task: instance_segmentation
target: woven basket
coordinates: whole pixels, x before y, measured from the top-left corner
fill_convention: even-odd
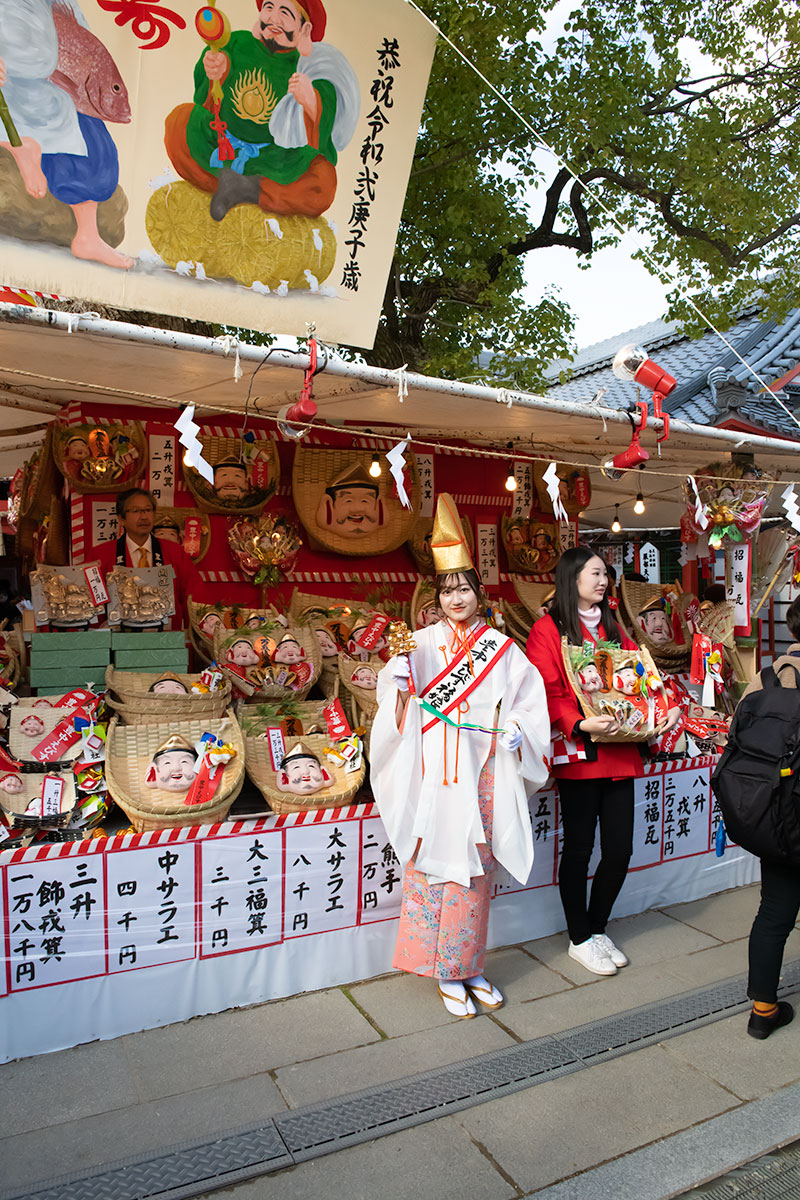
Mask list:
[[[685,641],[683,645],[672,641],[666,643],[656,643],[642,629],[639,619],[639,614],[643,608],[665,595],[662,585],[630,580],[623,577],[620,586],[620,591],[629,627],[640,646],[646,648],[659,666],[666,670],[675,671],[686,665],[691,657],[692,635],[687,625],[680,604],[678,610]]]
[[[369,451],[309,448],[300,444],[296,447],[292,480],[293,498],[298,515],[313,544],[346,556],[361,556],[385,553],[396,549],[411,536],[420,504],[420,480],[415,458],[409,450],[405,455],[408,479],[407,490],[411,504],[411,509],[404,508],[394,494],[392,481],[384,462],[382,475],[373,481],[378,490],[378,498],[368,511],[370,526],[344,527],[345,533],[337,532],[330,500],[325,491],[347,468],[359,466],[367,473],[373,456]]]
[[[297,796],[279,789],[277,772],[273,769],[268,740],[262,737],[246,737],[245,750],[247,772],[253,782],[259,789],[272,810],[277,813],[303,812],[316,809],[341,807],[351,804],[365,781],[366,766],[364,754],[357,770],[348,774],[340,764],[331,761],[325,756],[324,749],[331,744],[328,734],[313,734],[302,735],[302,743],[319,758],[321,764],[332,777],[332,782],[321,790],[306,796]],[[290,741],[286,738],[286,747],[290,749]]]
[[[21,489],[20,516],[39,522],[50,514],[53,498],[61,492],[62,482],[54,460],[54,446],[57,440],[55,434],[56,426],[52,423],[47,429],[42,445],[27,463]]]
[[[265,464],[267,482],[261,487],[252,486],[245,495],[238,499],[219,498],[215,493],[212,485],[193,468],[184,464],[183,470],[187,486],[201,509],[206,512],[230,515],[254,515],[259,513],[276,492],[280,474],[280,465],[275,441],[266,436],[259,436],[253,445],[252,455],[245,460],[241,440],[231,437],[220,437],[201,434],[199,440],[202,446],[203,456],[212,468],[217,464],[229,460],[239,461],[243,460],[248,467],[248,479],[252,479],[252,463],[257,460]]]
[[[106,780],[110,795],[127,815],[136,833],[192,825],[206,825],[224,821],[243,784],[245,767],[244,743],[240,727],[229,709],[223,719],[193,720],[133,726],[120,724],[116,716],[109,723],[106,753]],[[170,735],[180,734],[194,745],[207,731],[235,746],[237,754],[225,767],[220,785],[211,800],[205,803],[190,805],[184,804],[184,794],[151,789],[144,782],[147,768],[154,754]]]
[[[543,574],[554,570],[560,556],[560,549],[558,529],[556,523],[540,520],[532,520],[526,517],[512,517],[504,515],[501,519],[501,534],[503,544],[511,570],[532,574]],[[542,546],[536,545],[537,541],[545,540],[546,544]]]
[[[630,702],[630,698],[613,688],[593,693],[591,701],[587,699],[580,687],[572,661],[572,652],[579,652],[581,648],[570,646],[565,635],[562,639],[562,655],[568,679],[576,695],[580,707],[585,717],[600,715],[613,709],[602,707],[610,701]],[[657,710],[653,726],[644,724],[635,730],[628,730],[614,734],[591,735],[592,742],[645,742],[653,736],[654,727],[667,713],[667,701],[662,690],[654,692],[657,703]],[[595,657],[602,653],[609,655],[614,671],[640,660],[649,676],[654,676],[660,683],[660,678],[654,662],[646,647],[642,646],[636,651],[626,650],[617,646],[605,646],[595,651]]]
[[[554,594],[554,585],[549,582],[533,582],[516,578],[512,581],[517,598],[530,615],[534,622],[541,616],[542,604]]]
[[[21,662],[13,641],[11,635],[0,631],[0,685],[8,689],[13,689],[19,681],[21,673]]]
[[[340,617],[349,624],[349,618],[354,609],[360,607],[348,598],[322,596],[304,592],[296,588],[292,594],[288,610],[290,618],[299,621],[321,615],[330,620],[333,616]]]
[[[418,629],[441,618],[436,616],[433,621],[421,621],[421,615],[425,609],[435,608],[435,593],[434,582],[430,579],[420,579],[416,585],[411,601],[411,629]]]
[[[721,643],[728,649],[735,648],[734,630],[735,626],[735,607],[730,601],[722,601],[704,610],[701,610],[700,621],[701,630],[714,642]]]
[[[120,715],[123,724],[146,724],[157,723],[167,719],[173,720],[221,718],[230,703],[231,689],[229,683],[225,682],[220,690],[207,693],[172,694],[168,695],[154,694],[149,691],[150,686],[162,677],[164,673],[150,674],[116,670],[112,665],[106,668],[107,705]],[[180,674],[176,676],[189,688],[200,679],[200,675]]]
[[[214,661],[214,638],[205,633],[199,626],[208,614],[216,614],[220,619],[223,636],[229,632],[241,628],[248,617],[253,614],[262,617],[267,624],[277,622],[276,610],[271,607],[258,608],[244,605],[202,604],[189,599],[187,603],[189,623],[190,642],[203,662],[209,663]]]
[[[244,695],[261,699],[276,699],[286,697],[303,700],[320,677],[322,658],[319,642],[309,626],[290,624],[286,627],[274,622],[262,632],[242,628],[232,631],[217,632],[214,641],[214,655],[223,675],[238,692]],[[247,640],[258,650],[259,638],[262,642],[266,637],[279,641],[286,634],[291,635],[300,645],[304,652],[304,663],[311,667],[311,673],[305,681],[298,685],[291,664],[284,667],[291,676],[285,684],[277,684],[270,676],[270,667],[268,663],[262,668],[247,667],[245,679],[230,669],[227,659],[228,650],[236,641]],[[277,672],[282,669],[281,663],[275,663],[273,669]]]
[[[339,656],[339,676],[341,683],[347,692],[352,696],[358,710],[362,711],[366,716],[374,718],[378,708],[377,695],[376,690],[363,687],[352,681],[352,676],[356,671],[366,668],[374,672],[376,676],[384,666],[384,662],[376,655],[372,655],[367,662],[361,662],[342,652]],[[356,724],[358,719],[355,713]]]
[[[64,750],[58,757],[43,763],[32,757],[32,750],[53,731],[60,722],[70,715],[71,710],[66,708],[57,709],[47,705],[38,705],[35,709],[35,715],[45,728],[31,736],[25,733],[21,728],[21,722],[32,715],[32,710],[18,703],[11,710],[9,724],[9,750],[13,758],[20,762],[35,765],[37,770],[46,770],[51,763],[64,765],[74,762],[78,757],[81,744],[80,739]],[[56,696],[48,699],[58,699]]]
[[[191,517],[200,519],[202,526],[199,553],[190,560],[196,564],[200,562],[205,556],[209,548],[211,541],[210,521],[208,515],[196,508],[164,507],[159,506],[155,513],[155,526],[160,520],[169,519],[177,521],[180,531],[179,544],[183,545],[186,520]],[[167,540],[160,531],[155,530],[156,536],[162,540]]]
[[[50,770],[47,774],[54,775],[63,780],[64,786],[61,799],[61,809],[58,815],[46,817],[25,815],[25,811],[32,800],[40,796],[43,785],[44,773],[20,773],[18,777],[22,784],[22,791],[11,795],[0,787],[0,807],[8,817],[12,828],[24,827],[34,830],[40,828],[61,828],[69,822],[78,800],[74,774],[71,770],[64,771]],[[0,777],[5,773],[0,770]]]
[[[433,517],[418,517],[408,541],[408,545],[420,571],[427,575],[434,575],[435,571],[430,544],[433,527]],[[471,522],[462,515],[461,521],[465,540],[470,554],[474,559],[474,537]]]
[[[135,421],[125,425],[120,424],[98,425],[90,423],[57,427],[53,443],[53,456],[57,467],[74,491],[86,494],[100,494],[119,493],[135,485],[137,480],[143,475],[148,464],[148,448],[141,422]],[[120,474],[115,477],[92,478],[80,463],[70,466],[75,460],[65,458],[67,443],[76,436],[88,441],[89,434],[96,429],[101,429],[111,440],[116,436],[126,436],[129,440],[131,449],[137,455],[133,463],[123,465]]]
[[[494,603],[503,618],[504,624],[501,629],[514,640],[521,649],[525,651],[528,637],[532,628],[533,620],[525,607],[520,604],[515,604],[502,600]]]

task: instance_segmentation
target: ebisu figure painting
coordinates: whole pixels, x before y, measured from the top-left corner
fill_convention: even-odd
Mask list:
[[[406,188],[434,45],[431,27],[401,0],[215,0],[199,7],[180,0],[0,0],[0,246],[6,283],[86,298],[110,305],[177,314],[251,328],[303,334],[313,320],[320,338],[367,346],[372,344]]]

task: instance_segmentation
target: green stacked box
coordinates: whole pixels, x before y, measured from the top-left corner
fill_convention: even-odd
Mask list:
[[[189,666],[185,632],[172,631],[113,632],[111,636],[114,669],[158,673],[166,671],[187,673]]]
[[[96,691],[103,692],[105,685],[105,672],[111,657],[111,633],[107,628],[77,632],[33,633],[31,643],[30,683],[39,695],[63,694],[78,686],[94,685]]]

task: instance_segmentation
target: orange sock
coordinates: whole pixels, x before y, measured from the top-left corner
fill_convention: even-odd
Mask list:
[[[776,1016],[778,1011],[778,1007],[777,1003],[759,1002],[754,1000],[753,1005],[753,1012],[761,1016],[769,1018]]]

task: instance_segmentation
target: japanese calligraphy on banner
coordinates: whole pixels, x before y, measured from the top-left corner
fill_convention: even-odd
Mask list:
[[[659,584],[661,580],[660,551],[655,545],[646,541],[640,548],[639,553],[640,564],[639,569],[649,583]]]
[[[484,584],[492,586],[499,584],[498,551],[498,536],[496,523],[492,524],[478,522],[476,526],[477,540],[476,547],[478,572]]]
[[[1,947],[6,966],[0,977],[0,1060],[49,1049],[164,1023],[164,997],[168,994],[175,1019],[388,971],[401,899],[403,871],[373,806],[243,821],[203,829],[162,831],[130,838],[0,852]],[[697,883],[690,894],[679,864],[702,863],[690,878],[716,881],[716,889],[742,882],[741,876],[727,874],[729,854],[710,871],[702,856],[712,853],[717,816],[712,810],[710,788],[711,758],[648,765],[635,784],[634,847],[630,888],[637,890],[637,912],[656,902],[708,893]],[[501,945],[530,933],[532,908],[520,907],[526,894],[542,917],[538,936],[556,931],[563,919],[556,884],[560,831],[558,787],[550,785],[528,799],[535,854],[530,877],[523,886],[497,867],[492,878]],[[39,1021],[24,1021],[33,991],[39,989]],[[65,1044],[61,1027],[66,1012],[78,1036]],[[42,1004],[52,1004],[53,1021],[41,1020]],[[62,999],[57,984],[72,985]]]
[[[735,618],[734,633],[739,636],[749,636],[751,623],[750,605],[752,549],[752,545],[749,541],[734,545],[728,552],[730,577],[727,589],[727,599],[734,604]]]
[[[512,511],[512,516],[529,516],[533,499],[533,485],[532,466],[530,462],[523,462],[515,461],[513,465],[513,472],[517,485],[513,494]]]
[[[317,0],[308,11],[296,0],[285,0],[278,34],[255,14],[253,0],[227,0],[218,8],[180,5],[158,0],[28,0],[4,13],[3,52],[8,121],[25,146],[41,152],[45,198],[34,198],[28,157],[20,151],[0,207],[0,251],[5,282],[117,306],[288,334],[306,334],[311,291],[318,337],[368,347],[373,343],[407,184],[436,37],[422,16],[400,0]],[[77,97],[90,67],[89,90],[103,99],[90,113]],[[77,238],[72,209],[81,215]]]
[[[577,544],[577,521],[558,522],[559,547],[562,554],[568,549],[574,548]]]
[[[434,492],[435,488],[434,465],[434,455],[427,453],[415,453],[420,482],[420,517],[433,517],[434,507]]]
[[[98,546],[105,541],[116,540],[120,534],[119,522],[115,509],[115,501],[91,501],[92,524],[90,545]]]
[[[175,460],[175,450],[176,440],[175,436],[149,434],[149,479],[148,488],[155,498],[158,508],[174,506],[176,465]]]

